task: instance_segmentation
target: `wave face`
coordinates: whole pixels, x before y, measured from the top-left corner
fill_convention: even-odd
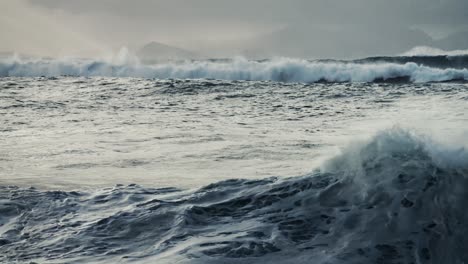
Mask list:
[[[185,191],[172,188],[150,189],[134,185],[121,186],[92,193],[75,192],[43,191],[13,187],[0,187],[0,261],[27,263],[31,261],[54,263],[93,262],[194,263],[311,263],[373,263],[464,263],[468,258],[468,213],[465,206],[468,196],[468,154],[465,150],[445,148],[402,129],[392,129],[379,134],[368,143],[356,144],[325,164],[323,168],[306,176],[286,179],[240,180],[229,180],[209,185],[194,191]]]
[[[468,69],[458,67],[465,64],[446,62],[443,68],[429,66],[422,64],[417,64],[421,61],[406,60],[402,64],[400,59],[370,59],[353,62],[333,61],[308,61],[304,60],[279,58],[265,61],[253,61],[240,58],[232,60],[218,60],[175,62],[171,62],[152,65],[145,65],[133,63],[117,64],[101,61],[80,60],[76,59],[62,60],[32,60],[4,59],[0,60],[0,77],[30,77],[45,76],[49,77],[58,76],[95,76],[118,77],[133,77],[167,79],[208,79],[292,82],[310,83],[319,82],[415,82],[419,83],[430,82],[461,81],[468,81]]]

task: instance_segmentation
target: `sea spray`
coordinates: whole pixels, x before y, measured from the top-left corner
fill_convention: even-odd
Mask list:
[[[396,260],[406,263],[461,263],[468,258],[466,250],[468,246],[468,214],[464,208],[468,194],[467,161],[448,164],[440,163],[445,159],[437,156],[452,152],[433,151],[432,143],[412,132],[402,129],[391,129],[379,133],[368,142],[356,144],[328,162],[328,169],[317,170],[305,176],[285,179],[270,178],[259,180],[234,179],[211,184],[198,190],[184,191],[173,188],[151,189],[136,185],[118,186],[90,193],[78,192],[46,191],[13,187],[0,187],[1,233],[0,260],[5,262],[54,261],[90,261],[131,260],[137,263],[157,262],[168,263],[178,260],[182,263],[260,263],[309,263],[311,259],[316,263],[374,263],[386,260]]]
[[[121,51],[115,59],[110,61],[102,60],[72,59],[18,59],[5,58],[0,61],[0,76],[5,77],[70,76],[136,77],[162,79],[202,79],[243,80],[310,83],[319,82],[413,82],[418,83],[452,81],[468,81],[468,70],[464,68],[438,68],[425,66],[411,62],[402,64],[381,62],[369,63],[309,61],[305,60],[285,58],[277,58],[265,61],[253,61],[242,58],[218,61],[214,60],[170,62],[148,65],[141,64],[125,55],[125,51]]]

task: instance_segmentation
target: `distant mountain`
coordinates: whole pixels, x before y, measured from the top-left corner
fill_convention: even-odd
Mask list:
[[[175,60],[196,59],[201,57],[194,52],[179,48],[160,43],[156,42],[150,42],[137,51],[137,55],[142,62],[147,63],[160,61]]]
[[[435,41],[434,44],[435,47],[440,48],[446,50],[464,50],[468,49],[468,31],[461,31],[463,32],[458,32],[450,35],[447,37],[440,40]]]
[[[422,31],[400,27],[390,27],[386,29],[361,26],[352,26],[340,28],[317,28],[301,26],[297,27],[289,27],[258,37],[250,42],[249,46],[244,49],[258,57],[285,56],[290,57],[313,58],[356,58],[383,55],[392,55],[404,52],[416,46],[427,45],[431,44],[432,40],[427,34]]]

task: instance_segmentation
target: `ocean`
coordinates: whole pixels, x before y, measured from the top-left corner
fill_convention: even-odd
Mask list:
[[[255,61],[242,58],[171,62],[144,65],[123,60],[114,62],[79,59],[40,59],[0,58],[0,263],[336,263],[466,263],[468,259],[468,216],[466,205],[468,193],[468,55],[437,56],[382,57],[351,61],[276,58],[269,60]]]

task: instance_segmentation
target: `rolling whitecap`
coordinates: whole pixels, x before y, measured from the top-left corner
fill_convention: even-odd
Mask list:
[[[356,61],[310,61],[297,59],[279,58],[262,61],[253,61],[242,58],[227,60],[217,60],[166,62],[152,65],[147,65],[136,63],[116,63],[79,59],[64,59],[60,60],[52,59],[1,59],[0,64],[0,77],[77,76],[133,77],[163,79],[205,79],[295,82],[307,83],[322,82],[411,82],[420,83],[431,82],[464,81],[468,80],[468,70],[464,67],[467,59],[463,56],[457,60],[446,57],[429,59],[401,58],[372,58]],[[437,67],[438,63],[444,67]]]
[[[457,150],[435,144],[409,131],[397,128],[381,132],[368,142],[348,148],[343,153],[327,162],[323,168],[305,176],[285,179],[270,178],[259,180],[229,180],[211,184],[196,190],[186,191],[173,188],[153,189],[133,185],[125,186],[121,185],[95,192],[43,191],[13,187],[0,187],[2,237],[0,241],[1,261],[59,261],[74,262],[122,260],[138,263],[172,263],[177,260],[181,263],[256,263],[260,262],[301,263],[313,260],[317,263],[463,263],[468,257],[465,249],[468,245],[468,217],[464,204],[468,195],[468,153],[464,150]]]

